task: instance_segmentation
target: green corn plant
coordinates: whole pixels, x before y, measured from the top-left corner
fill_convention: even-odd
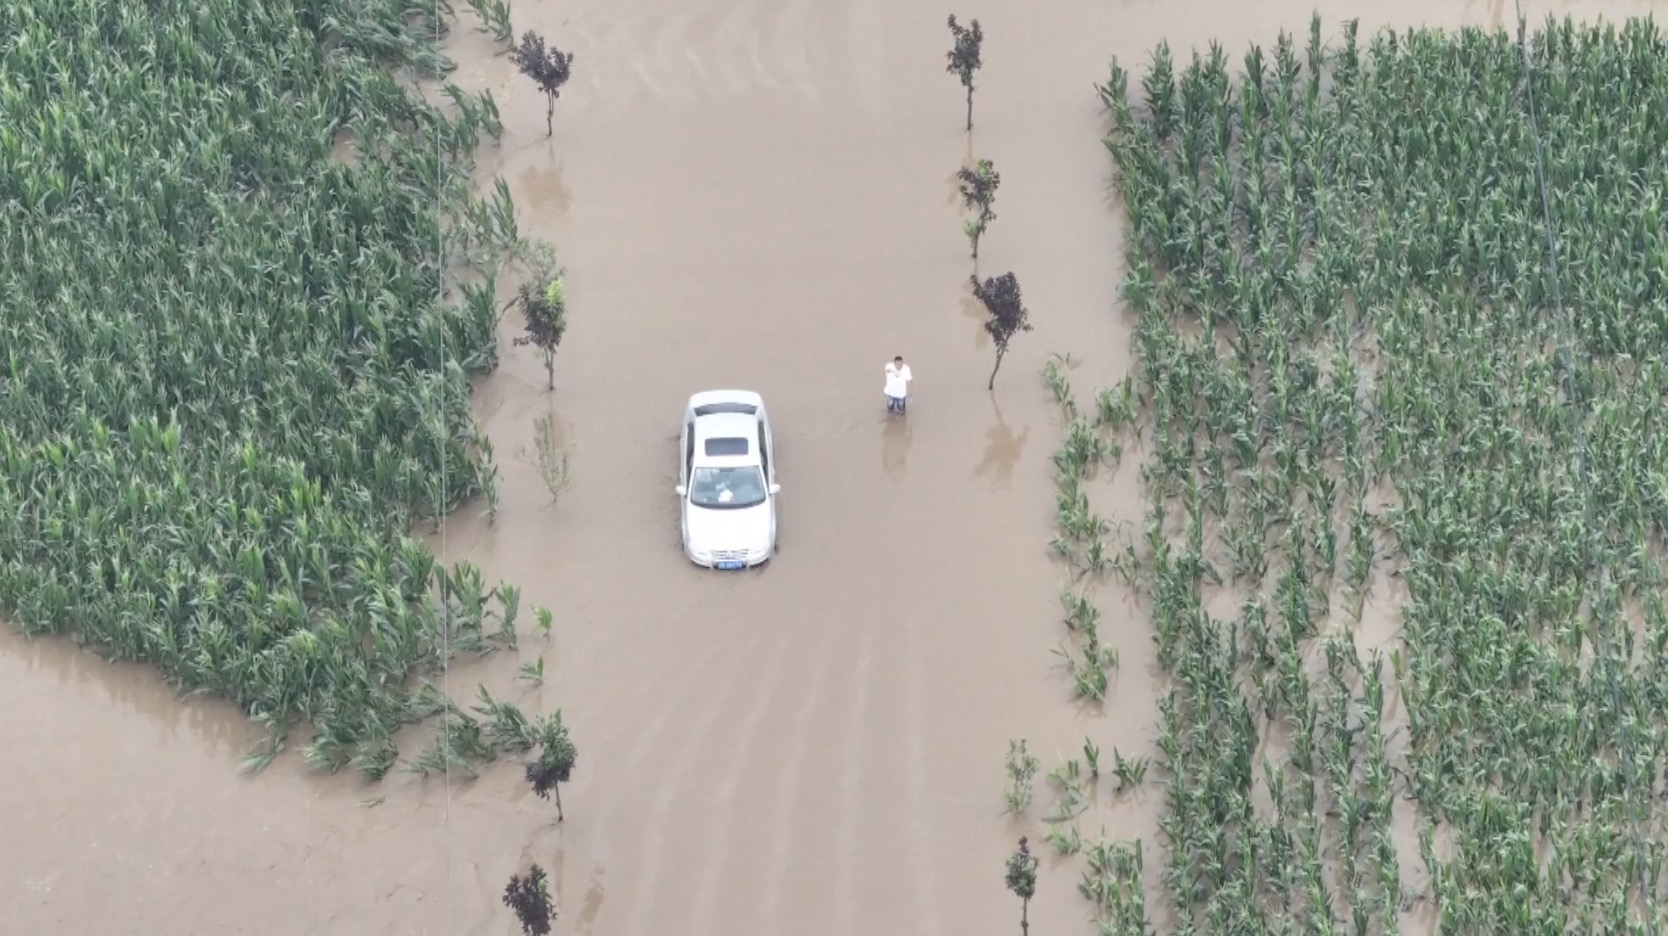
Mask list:
[[[1150,763],[1146,757],[1125,758],[1118,750],[1114,749],[1113,775],[1116,781],[1116,789],[1121,792],[1132,789],[1144,781]]]
[[[101,34],[95,11],[22,7],[0,75],[8,120],[0,139],[8,208],[0,222],[0,397],[0,615],[25,633],[64,633],[110,657],[152,664],[183,692],[219,695],[256,717],[267,735],[245,766],[267,765],[302,721],[312,730],[301,756],[311,766],[380,778],[396,764],[399,728],[442,711],[411,676],[459,651],[514,643],[514,592],[483,588],[468,567],[442,568],[414,536],[476,497],[490,513],[498,500],[491,444],[470,413],[470,383],[498,365],[495,292],[506,264],[539,248],[518,230],[508,188],[500,179],[472,191],[475,148],[503,132],[495,101],[446,83],[449,6],[410,12],[379,3],[329,11],[330,56],[319,56],[319,23],[213,2],[182,17],[126,16],[93,55],[70,36]],[[433,765],[480,758],[466,721],[428,759]],[[204,69],[240,76],[238,95],[202,96]],[[431,77],[450,105],[432,106],[407,78]],[[63,78],[50,96],[15,94],[49,73]],[[138,127],[118,142],[98,127]],[[73,153],[73,165],[27,154]]]
[[[526,681],[535,686],[541,685],[544,678],[545,661],[542,655],[530,662],[523,663],[518,667],[517,679]]]
[[[1098,609],[1085,593],[1067,588],[1061,588],[1060,599],[1065,612],[1064,623],[1069,631],[1080,632],[1092,630],[1098,627],[1100,617]]]
[[[467,0],[469,8],[477,15],[481,23],[477,30],[490,34],[497,43],[507,46],[512,45],[514,33],[510,13],[510,4],[504,0]]]
[[[1086,576],[1096,578],[1103,576],[1113,565],[1115,555],[1109,548],[1104,540],[1097,537],[1087,545],[1082,554],[1079,568],[1081,573]]]
[[[1075,758],[1060,763],[1047,777],[1057,785],[1057,796],[1054,810],[1044,817],[1044,822],[1055,824],[1070,822],[1087,810],[1090,804],[1088,792],[1083,779],[1081,765]]]
[[[1110,682],[1109,672],[1116,669],[1118,661],[1116,648],[1101,645],[1096,640],[1088,640],[1080,651],[1075,651],[1068,643],[1054,649],[1054,654],[1059,657],[1063,666],[1072,680],[1074,691],[1077,696],[1097,704],[1105,702]]]
[[[1056,855],[1064,857],[1078,854],[1084,848],[1080,833],[1075,825],[1068,825],[1051,829],[1046,832],[1044,838],[1045,842],[1055,850]]]
[[[461,712],[455,711],[443,721],[440,732],[423,753],[406,764],[405,770],[422,775],[434,773],[457,773],[469,779],[479,777],[478,763],[495,759],[496,753],[485,735],[480,721]]]
[[[1439,902],[1445,933],[1643,931],[1663,922],[1655,765],[1668,751],[1651,699],[1663,696],[1668,614],[1650,610],[1664,576],[1658,544],[1668,516],[1656,412],[1668,375],[1655,350],[1668,327],[1648,306],[1667,182],[1637,108],[1668,100],[1653,84],[1636,99],[1602,79],[1624,63],[1656,76],[1662,33],[1645,18],[1590,26],[1548,19],[1539,29],[1359,33],[1353,20],[1329,35],[1313,17],[1305,44],[1282,31],[1268,54],[1253,46],[1236,74],[1216,44],[1181,61],[1161,44],[1136,79],[1116,63],[1097,92],[1110,113],[1107,147],[1128,222],[1122,294],[1136,321],[1129,410],[1102,418],[1149,442],[1139,476],[1148,500],[1136,574],[1168,686],[1159,696],[1166,895],[1174,919],[1211,931],[1392,933],[1419,901]],[[1427,884],[1402,881],[1390,816],[1416,807]],[[1391,628],[1370,627],[1364,602],[1377,565],[1403,598]],[[1252,594],[1238,620],[1218,621],[1204,610],[1217,587],[1213,566]],[[1248,795],[1262,733],[1278,731],[1282,753],[1261,763],[1274,815],[1253,814]],[[1375,632],[1385,644],[1361,658],[1342,634]],[[1082,889],[1104,915],[1105,881],[1089,874]],[[1403,704],[1389,727],[1384,684],[1394,678]],[[1358,623],[1338,622],[1330,605],[1341,588]],[[1441,857],[1431,842],[1438,823],[1453,844]],[[1406,763],[1394,765],[1387,748],[1398,735]]]
[[[1043,817],[1044,822],[1053,825],[1058,825],[1074,821],[1088,809],[1090,804],[1082,787],[1076,784],[1061,787],[1056,796],[1056,802],[1052,811]]]
[[[478,689],[480,704],[473,709],[485,719],[483,734],[484,741],[496,752],[515,753],[531,749],[540,739],[537,727],[513,704],[494,699],[483,684]]]
[[[1069,427],[1068,434],[1056,459],[1056,466],[1062,475],[1074,477],[1084,477],[1092,473],[1095,467],[1113,458],[1116,450],[1112,442],[1098,434],[1087,420],[1075,417]]]
[[[1049,773],[1048,778],[1063,787],[1077,785],[1081,775],[1081,763],[1075,759],[1069,759],[1059,763],[1055,769]]]
[[[1138,417],[1139,405],[1133,380],[1128,378],[1113,388],[1099,390],[1096,396],[1096,427],[1112,432],[1121,432],[1135,423]]]
[[[1042,372],[1043,381],[1056,403],[1060,405],[1067,418],[1075,418],[1077,410],[1075,399],[1066,371],[1073,366],[1069,354],[1063,356],[1057,353],[1050,353]]]

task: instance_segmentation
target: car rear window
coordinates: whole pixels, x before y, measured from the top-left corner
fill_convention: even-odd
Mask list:
[[[707,457],[746,456],[749,451],[749,440],[743,437],[720,437],[705,440],[704,452]]]

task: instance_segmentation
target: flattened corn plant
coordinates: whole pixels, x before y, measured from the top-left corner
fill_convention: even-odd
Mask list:
[[[1662,930],[1668,740],[1668,615],[1663,604],[1662,548],[1668,525],[1668,431],[1658,424],[1668,383],[1668,241],[1663,208],[1668,175],[1668,41],[1650,21],[1590,27],[1550,20],[1521,43],[1505,32],[1380,32],[1362,49],[1353,20],[1328,47],[1316,18],[1305,50],[1282,32],[1271,53],[1252,47],[1236,71],[1216,44],[1179,70],[1161,44],[1134,92],[1117,62],[1101,92],[1114,126],[1107,140],[1128,219],[1125,298],[1135,316],[1147,517],[1132,568],[1170,684],[1161,699],[1163,889],[1179,933],[1395,933],[1433,911],[1444,934],[1648,933]],[[1125,918],[1103,917],[1107,934],[1143,931]],[[1545,193],[1537,179],[1537,140],[1544,140]],[[1418,833],[1395,837],[1396,815]]]
[[[1133,383],[1127,380],[1117,390],[1100,392],[1094,413],[1081,413],[1067,374],[1068,360],[1053,354],[1043,370],[1043,380],[1060,406],[1066,431],[1060,448],[1053,457],[1056,473],[1056,536],[1050,543],[1050,551],[1069,569],[1070,581],[1060,592],[1066,638],[1056,650],[1079,698],[1097,707],[1106,701],[1111,675],[1119,663],[1116,648],[1102,643],[1099,631],[1100,615],[1092,591],[1113,570],[1133,584],[1134,545],[1121,537],[1113,521],[1101,516],[1090,503],[1089,487],[1102,467],[1115,467],[1122,455],[1120,436],[1136,417]]]
[[[425,4],[323,0],[206,0],[100,4],[23,0],[0,5],[0,614],[27,633],[65,633],[113,658],[155,663],[183,690],[224,694],[271,728],[275,744],[298,718],[316,729],[305,755],[316,765],[382,775],[395,761],[394,730],[451,704],[408,688],[415,667],[441,666],[444,648],[484,650],[514,637],[515,589],[487,587],[474,567],[445,568],[407,531],[479,494],[495,495],[490,445],[469,416],[469,378],[496,365],[494,278],[503,258],[526,255],[504,186],[488,201],[468,194],[469,167],[481,136],[500,132],[493,100],[446,87],[455,107],[433,108],[403,80],[447,72]],[[356,159],[332,159],[333,144],[352,141]],[[443,302],[443,270],[458,301]]]

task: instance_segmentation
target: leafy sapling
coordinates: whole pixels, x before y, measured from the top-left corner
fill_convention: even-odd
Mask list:
[[[1032,797],[1032,785],[1034,777],[1040,766],[1040,760],[1029,753],[1024,740],[1010,741],[1006,766],[1009,782],[1009,788],[1005,795],[1008,810],[1015,815],[1022,813],[1030,804]]]
[[[972,20],[967,27],[962,27],[953,14],[948,17],[948,25],[954,40],[953,48],[947,53],[947,71],[957,74],[966,92],[966,129],[970,132],[972,128],[972,111],[975,73],[982,67],[981,52],[983,37],[982,29],[977,19]]]
[[[538,865],[533,863],[526,877],[513,874],[503,896],[503,903],[514,912],[525,936],[549,936],[558,912],[549,890],[547,873]]]
[[[1002,362],[1010,347],[1011,340],[1017,333],[1033,331],[1028,311],[1023,305],[1020,287],[1014,274],[1010,272],[996,277],[988,278],[981,284],[976,276],[971,277],[973,294],[985,307],[989,317],[983,326],[995,345],[995,363],[986,390],[993,390],[996,376]]]
[[[962,167],[957,174],[960,193],[965,208],[974,212],[975,216],[966,222],[964,229],[970,243],[973,260],[977,261],[980,239],[996,216],[992,210],[995,196],[1000,183],[1000,176],[990,160],[980,159],[971,167]]]
[[[547,102],[547,137],[553,135],[553,115],[555,102],[559,98],[561,89],[571,76],[571,68],[574,58],[573,53],[564,53],[553,47],[547,48],[543,38],[528,30],[522,37],[521,43],[512,53],[511,60],[519,71],[536,83]]]
[[[566,330],[565,307],[565,291],[560,275],[546,275],[522,285],[516,300],[525,318],[525,334],[513,339],[513,346],[532,345],[539,350],[547,371],[547,390],[554,390],[554,360]]]
[[[1007,861],[1005,879],[1007,888],[1022,900],[1022,915],[1021,924],[1022,936],[1028,936],[1028,903],[1035,893],[1039,860],[1031,854],[1026,837],[1020,837],[1017,850]]]
[[[561,711],[558,710],[539,724],[536,736],[540,751],[538,759],[526,765],[526,778],[539,798],[554,798],[558,811],[558,822],[564,821],[559,785],[569,780],[577,757],[577,751],[562,720]]]

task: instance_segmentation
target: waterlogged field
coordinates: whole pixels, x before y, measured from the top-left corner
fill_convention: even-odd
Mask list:
[[[224,695],[269,728],[271,751],[300,718],[311,724],[307,761],[381,777],[396,761],[395,730],[447,705],[432,689],[412,691],[414,670],[436,670],[450,653],[514,631],[518,590],[488,587],[468,563],[445,568],[407,530],[478,494],[494,497],[491,456],[469,413],[469,379],[497,364],[493,276],[503,256],[521,248],[507,204],[491,207],[468,192],[468,168],[483,132],[498,132],[490,100],[465,96],[456,120],[428,106],[392,73],[441,68],[433,24],[384,5],[257,3],[74,4],[36,0],[0,9],[5,72],[0,77],[0,257],[0,613],[26,634],[61,633],[111,659],[153,663],[183,691]],[[477,284],[443,300],[440,246]],[[354,146],[354,166],[331,158],[336,145]]]
[[[1107,935],[1163,931],[1229,933],[1649,933],[1667,924],[1663,785],[1668,759],[1668,628],[1660,551],[1668,528],[1668,436],[1661,431],[1668,264],[1662,200],[1668,191],[1668,37],[1645,20],[1601,28],[1549,21],[1520,44],[1502,30],[1325,33],[1318,17],[1308,31],[1234,56],[1218,45],[1115,64],[1102,92],[1114,124],[1107,141],[1129,226],[1123,296],[1135,321],[1136,374],[1093,402],[1077,400],[1060,363],[1046,374],[1073,427],[1061,452],[1057,547],[1083,583],[1118,575],[1139,591],[1165,675],[1154,772],[1165,789],[1158,842],[1095,843],[1083,879]],[[1145,516],[1124,528],[1097,514],[1089,495],[1120,454],[1139,457]],[[1078,691],[1100,693],[1093,606],[1067,593]],[[1074,830],[1051,835],[1062,852],[1082,847]],[[1147,906],[1143,876],[1162,887],[1162,906]]]
[[[1660,210],[1668,101],[1660,35],[1561,26],[1530,39],[1534,110],[1509,36],[1375,32],[1382,22],[1504,25],[1503,2],[1326,3],[1315,39],[1307,3],[989,3],[951,10],[865,0],[592,0],[465,9],[327,0],[80,5],[36,0],[0,11],[0,712],[0,744],[12,762],[0,799],[0,852],[0,932],[515,933],[503,885],[534,862],[547,869],[562,934],[960,932],[1030,923],[1035,932],[1647,933],[1662,921],[1662,540]],[[746,385],[769,397],[783,454],[783,552],[756,576],[699,574],[677,550],[673,438],[689,392]],[[532,714],[561,706],[582,754],[558,813],[503,759],[540,739]],[[550,371],[501,304],[551,263],[559,243],[570,328]],[[967,275],[1022,281],[1031,322],[999,371]],[[576,57],[559,101],[546,101],[504,53],[528,29]],[[984,158],[1001,179],[973,264],[955,172]],[[986,36],[967,133],[964,89],[945,67],[948,12]],[[918,376],[907,422],[881,419],[879,366],[901,352]],[[1000,877],[1022,834],[1041,863],[1025,910]],[[1558,268],[1552,271],[1533,141],[1540,137]]]

